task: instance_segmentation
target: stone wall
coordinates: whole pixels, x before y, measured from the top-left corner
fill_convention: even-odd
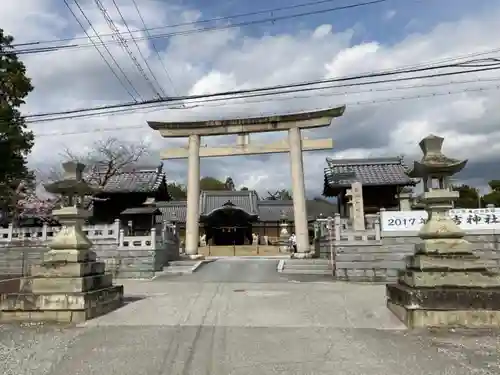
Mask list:
[[[169,261],[177,259],[179,255],[179,244],[177,238],[172,231],[168,230],[157,236],[155,228],[149,236],[125,236],[124,230],[118,228],[117,232],[111,233],[107,230],[97,230],[98,235],[93,236],[93,248],[99,260],[106,263],[106,272],[112,273],[115,278],[153,278],[156,272],[162,271]],[[30,266],[41,262],[43,254],[47,249],[50,238],[41,236],[25,237],[21,240],[17,239],[8,241],[0,237],[0,277],[12,276],[29,275]]]
[[[396,280],[399,271],[405,267],[405,258],[414,253],[414,245],[422,240],[417,235],[417,233],[398,232],[385,233],[380,231],[379,222],[375,221],[372,229],[361,232],[356,232],[343,228],[334,217],[330,222],[331,226],[329,231],[324,231],[322,236],[318,236],[315,242],[317,256],[330,259],[334,255],[336,276],[340,280],[382,282],[391,282]],[[490,262],[492,268],[500,268],[500,234],[493,231],[468,232],[465,238],[475,245],[475,253]]]
[[[96,253],[99,261],[105,262],[106,266],[106,272],[112,273],[115,278],[153,278],[156,272],[162,271],[164,266],[168,263],[169,258],[165,247],[157,249],[120,248],[115,244],[101,245],[94,245],[93,249]],[[28,275],[30,266],[41,263],[43,254],[48,248],[39,245],[33,246],[25,246],[24,247],[14,246],[0,248],[0,276],[13,276]]]

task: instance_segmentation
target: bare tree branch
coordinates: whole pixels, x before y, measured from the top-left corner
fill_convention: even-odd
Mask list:
[[[61,154],[63,162],[70,161],[75,161],[80,162],[86,165],[85,176],[86,181],[93,185],[101,188],[105,186],[111,178],[120,173],[125,169],[134,165],[142,158],[148,155],[148,145],[143,142],[135,143],[124,142],[115,138],[109,138],[105,140],[97,141],[90,147],[90,151],[86,154],[67,148]],[[45,183],[59,180],[63,178],[63,174],[62,165],[60,164],[46,170],[37,170],[36,173],[38,180]],[[53,205],[59,205],[63,200],[57,199]],[[94,197],[90,200],[102,200]]]
[[[64,151],[63,156],[65,160],[77,161],[86,164],[86,180],[90,183],[103,188],[111,178],[120,173],[126,168],[132,166],[148,154],[148,145],[143,142],[137,143],[127,143],[114,138],[110,138],[103,141],[98,141],[94,143],[89,154],[81,156],[68,149]]]

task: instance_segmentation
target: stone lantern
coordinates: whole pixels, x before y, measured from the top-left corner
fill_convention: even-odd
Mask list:
[[[289,250],[289,242],[290,234],[288,231],[289,224],[287,218],[287,216],[284,210],[281,211],[280,222],[280,229],[279,238],[280,248],[280,252],[285,252]]]
[[[500,327],[500,275],[488,269],[487,264],[474,255],[472,245],[464,238],[465,233],[451,218],[448,213],[459,194],[451,190],[449,183],[450,177],[463,169],[468,161],[449,158],[443,154],[441,149],[444,139],[431,134],[419,143],[424,155],[421,161],[415,161],[413,168],[408,174],[410,177],[421,178],[424,184],[424,192],[421,199],[428,214],[428,219],[419,232],[422,242],[415,245],[415,254],[407,259],[405,270],[401,272],[397,284],[387,285],[388,308],[410,328],[427,327],[460,327],[477,328]]]
[[[5,295],[0,302],[0,321],[40,321],[72,323],[81,322],[106,313],[119,307],[123,300],[123,286],[112,285],[112,275],[105,272],[105,263],[96,261],[96,253],[91,250],[92,244],[82,229],[83,221],[91,215],[82,206],[83,197],[93,194],[96,190],[83,181],[82,175],[85,165],[74,162],[63,163],[64,179],[44,186],[48,192],[63,195],[63,208],[54,210],[53,214],[63,226],[49,245],[49,250],[44,254],[42,264],[31,267],[31,278],[22,281],[22,291]]]
[[[464,237],[464,233],[452,219],[448,214],[448,211],[453,208],[453,202],[459,198],[459,192],[451,190],[449,182],[451,177],[455,174],[459,172],[465,167],[467,160],[462,161],[450,158],[444,155],[441,150],[444,139],[434,135],[430,135],[422,140],[419,145],[424,155],[420,162],[416,161],[414,163],[413,169],[408,172],[408,176],[412,178],[420,178],[424,185],[424,192],[420,199],[425,206],[428,216],[428,220],[422,227],[419,234],[421,238],[431,240],[423,242],[427,246],[432,243],[437,239],[460,239]]]
[[[46,256],[52,255],[59,258],[65,254],[76,254],[80,251],[84,252],[92,247],[92,244],[82,229],[85,220],[90,216],[90,212],[84,209],[82,204],[84,197],[92,195],[98,191],[84,181],[82,176],[85,165],[77,162],[68,162],[63,164],[64,174],[63,179],[43,186],[47,192],[63,196],[63,207],[52,212],[53,216],[57,219],[62,226],[62,228],[55,236],[49,246],[50,249]]]

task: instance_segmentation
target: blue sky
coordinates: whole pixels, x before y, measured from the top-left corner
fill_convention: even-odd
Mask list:
[[[373,40],[385,43],[395,43],[407,34],[424,32],[443,22],[453,22],[467,15],[484,12],[494,4],[498,5],[500,1],[496,0],[390,0],[386,2],[346,10],[334,11],[287,20],[281,20],[273,24],[268,23],[245,28],[245,33],[251,35],[268,33],[272,34],[289,33],[294,33],[297,29],[314,28],[322,24],[332,24],[334,31],[340,31],[357,26],[354,42]],[[186,4],[201,11],[204,19],[218,17],[277,8],[310,2],[306,0],[255,0],[251,1],[243,0],[197,0],[195,1],[180,1],[179,4]],[[348,5],[365,2],[367,0],[334,0],[327,3],[277,12],[273,12],[274,16],[299,13]],[[250,17],[253,19],[257,17],[267,18],[272,15],[270,13]],[[251,18],[241,18],[234,22],[240,22]]]
[[[269,22],[242,28],[242,33],[249,36],[253,36],[285,34],[295,34],[297,30],[312,29],[323,24],[332,24],[334,33],[355,27],[356,32],[351,42],[358,43],[375,40],[384,44],[391,44],[399,41],[409,34],[424,33],[443,22],[454,22],[464,17],[487,12],[489,8],[495,8],[500,4],[500,0],[389,0],[385,2],[351,9],[329,12],[284,20],[273,23]],[[251,1],[243,0],[204,0],[170,1],[165,2],[195,9],[201,12],[201,19],[215,18],[302,4],[313,2],[315,0],[255,0]],[[230,23],[236,23],[275,16],[280,16],[343,6],[366,2],[370,0],[333,0],[325,3],[238,18],[234,19]],[[63,4],[59,10],[74,24],[72,18]],[[177,29],[156,30],[152,33],[170,32]],[[156,40],[156,45],[163,48],[165,41]],[[130,1],[119,0],[118,5],[130,3]],[[206,27],[211,24],[203,24],[198,27]],[[138,0],[139,8],[144,1]],[[63,2],[58,0],[53,2],[59,4]],[[79,0],[81,4],[85,5],[85,1]],[[95,7],[95,4],[90,4],[89,7]],[[110,4],[104,0],[103,4]]]

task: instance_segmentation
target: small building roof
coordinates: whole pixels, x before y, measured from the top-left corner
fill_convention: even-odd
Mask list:
[[[335,195],[342,190],[350,187],[352,183],[359,182],[365,186],[378,186],[397,185],[404,186],[415,185],[416,181],[407,175],[408,167],[405,165],[402,157],[387,157],[385,158],[347,159],[336,159],[326,158],[327,166],[324,171],[324,196],[330,196]]]
[[[161,211],[156,207],[150,207],[146,206],[144,207],[137,207],[129,208],[121,212],[121,215],[160,215]]]
[[[167,221],[174,222],[178,222],[182,223],[186,222],[187,206],[187,201],[171,201],[165,202],[161,202],[156,202],[156,205],[162,214],[162,219]]]
[[[103,189],[102,193],[136,193],[134,192],[150,193],[155,192],[166,179],[166,175],[163,169],[163,165],[161,164],[156,166],[130,166],[119,173],[111,177],[107,182]]]

